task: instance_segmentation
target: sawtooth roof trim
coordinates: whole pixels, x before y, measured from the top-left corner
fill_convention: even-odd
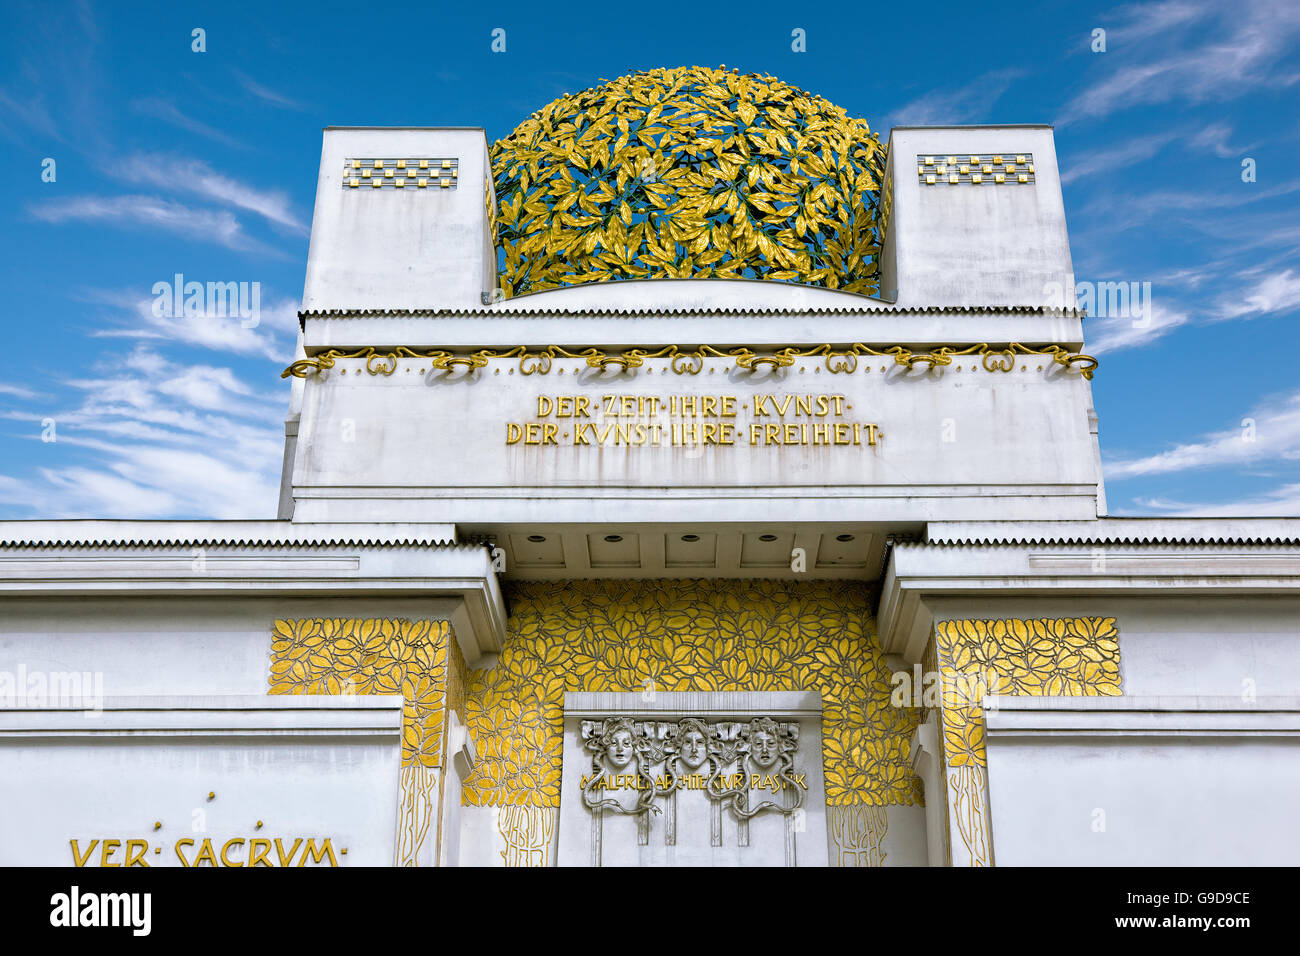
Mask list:
[[[699,308],[666,307],[662,308],[594,308],[590,309],[546,308],[518,309],[490,308],[473,309],[451,308],[416,309],[315,309],[298,311],[300,324],[307,319],[339,319],[381,317],[394,318],[515,318],[537,316],[606,317],[705,316],[851,315],[858,314],[936,315],[941,314],[998,314],[1041,315],[1047,317],[1084,318],[1086,313],[1078,309],[1058,309],[1036,306],[905,306],[882,305],[871,307],[750,308],[746,307]]]
[[[1290,546],[1300,545],[1300,518],[1103,518],[1095,521],[1027,522],[935,522],[928,527],[923,542],[897,542],[899,547],[957,546],[1021,546],[1110,544],[1127,545],[1245,545]]]
[[[156,521],[120,521],[91,519],[83,521],[0,521],[0,549],[67,549],[212,546],[261,548],[293,546],[315,548],[344,547],[433,547],[480,548],[480,544],[458,543],[450,526],[394,525],[390,534],[358,534],[359,527],[351,525],[294,525],[286,521]],[[23,533],[25,525],[31,533]]]

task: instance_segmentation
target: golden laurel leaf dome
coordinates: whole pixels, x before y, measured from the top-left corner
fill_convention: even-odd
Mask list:
[[[491,210],[500,251],[500,288],[508,296],[599,281],[656,278],[770,279],[875,295],[884,148],[867,123],[823,99],[771,77],[703,67],[641,71],[559,98],[538,111],[490,148],[497,203]]]

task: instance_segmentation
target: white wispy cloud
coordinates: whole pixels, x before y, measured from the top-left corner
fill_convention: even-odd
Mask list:
[[[1255,89],[1288,87],[1300,82],[1300,72],[1286,63],[1300,37],[1300,6],[1289,0],[1243,0],[1227,6],[1210,0],[1180,0],[1170,3],[1129,5],[1102,19],[1107,32],[1107,53],[1095,55],[1093,69],[1104,76],[1067,103],[1056,125],[1109,114],[1122,108],[1175,101],[1196,103],[1229,100]]]
[[[1116,170],[1130,166],[1150,158],[1158,153],[1177,138],[1176,133],[1163,133],[1133,138],[1110,150],[1091,150],[1077,161],[1069,161],[1062,164],[1061,183],[1066,184],[1099,173],[1112,173]]]
[[[1140,322],[1129,316],[1089,318],[1085,320],[1085,349],[1092,355],[1100,355],[1128,348],[1147,345],[1191,321],[1188,313],[1153,303],[1150,308],[1150,315]]]
[[[1227,123],[1216,123],[1199,129],[1178,131],[1174,130],[1133,137],[1110,149],[1096,148],[1096,144],[1089,140],[1089,149],[1076,159],[1072,156],[1062,162],[1061,182],[1066,184],[1098,174],[1112,175],[1115,171],[1132,166],[1154,157],[1172,144],[1181,143],[1187,148],[1212,153],[1221,158],[1240,156],[1251,146],[1232,146],[1229,142],[1233,130]]]
[[[246,148],[245,144],[214,127],[200,121],[184,113],[171,102],[162,98],[150,97],[132,101],[132,107],[136,112],[156,118],[177,127],[231,147],[242,149]]]
[[[1221,274],[1221,264],[1216,261],[1208,261],[1192,266],[1180,266],[1156,273],[1151,278],[1152,284],[1164,287],[1179,287],[1195,290],[1207,282],[1218,279]]]
[[[283,192],[259,189],[217,172],[201,160],[158,154],[135,154],[109,165],[111,173],[129,182],[196,194],[210,200],[253,212],[273,223],[299,234],[306,234],[307,226],[293,210],[288,198]]]
[[[61,141],[63,137],[61,131],[51,115],[43,97],[35,94],[30,96],[16,95],[5,89],[0,88],[0,128],[6,131],[10,138],[18,139],[20,130],[29,130],[37,135]]]
[[[1118,38],[1126,43],[1166,34],[1172,30],[1201,21],[1211,12],[1205,3],[1191,0],[1167,0],[1165,2],[1128,6],[1117,12],[1122,21],[1118,31]]]
[[[1087,214],[1097,218],[1104,218],[1111,232],[1172,214],[1185,214],[1198,217],[1213,214],[1206,227],[1211,231],[1229,223],[1219,211],[1242,209],[1300,193],[1300,178],[1265,187],[1249,184],[1228,190],[1153,190],[1141,193],[1117,194],[1097,198],[1088,205]]]
[[[1263,462],[1300,460],[1300,390],[1265,403],[1243,416],[1240,425],[1207,434],[1197,441],[1179,444],[1157,454],[1104,462],[1104,475],[1109,480],[1179,472],[1210,467],[1253,465]]]
[[[223,519],[271,518],[275,515],[279,481],[272,475],[251,471],[202,452],[183,452],[167,449],[123,445],[113,461],[102,467],[41,468],[36,478],[22,479],[0,475],[0,504],[26,508],[42,518],[108,518],[137,519],[173,517]]]
[[[1228,273],[1209,267],[1203,272],[1196,270],[1187,273],[1176,271],[1153,278],[1148,319],[1139,321],[1127,315],[1115,316],[1096,315],[1085,320],[1085,343],[1088,352],[1097,355],[1148,345],[1182,327],[1233,320],[1245,320],[1300,310],[1300,272],[1289,266],[1274,265],[1268,268],[1259,267]],[[1216,294],[1196,299],[1193,305],[1186,305],[1187,294],[1211,278]]]
[[[112,362],[113,373],[65,382],[83,395],[80,403],[59,412],[9,413],[3,417],[19,420],[55,419],[58,441],[46,447],[53,451],[69,445],[77,449],[75,465],[37,467],[28,475],[0,475],[0,503],[44,517],[88,517],[152,518],[175,517],[242,518],[272,516],[276,507],[283,418],[288,396],[279,392],[260,392],[225,367],[175,364],[146,347],[138,347],[130,356]]]
[[[257,82],[241,71],[234,69],[233,73],[245,90],[254,96],[272,105],[295,110],[303,110],[307,108],[295,100]]]
[[[157,298],[145,298],[129,292],[99,291],[84,297],[90,301],[105,303],[118,309],[119,327],[97,330],[91,333],[93,337],[139,339],[159,344],[168,343],[183,344],[287,363],[292,360],[296,344],[298,303],[286,299],[272,300],[260,305],[257,315],[246,319],[238,314],[220,314],[212,303],[207,303],[207,309],[190,314],[175,309],[168,292]],[[163,281],[174,285],[173,277],[166,277]]]
[[[1214,316],[1222,320],[1251,317],[1284,312],[1300,309],[1300,276],[1291,267],[1250,281],[1246,286],[1231,296],[1220,299]]]
[[[1222,158],[1241,156],[1254,147],[1250,145],[1234,146],[1229,143],[1233,130],[1227,123],[1220,122],[1211,124],[1189,138],[1189,144],[1195,148],[1207,150]]]
[[[37,393],[31,389],[21,386],[10,384],[0,383],[0,395],[8,395],[24,399],[29,399],[37,397]]]
[[[1225,502],[1212,503],[1179,501],[1163,498],[1138,498],[1133,502],[1140,508],[1173,516],[1198,517],[1300,517],[1300,483],[1291,483],[1280,486],[1265,493]]]
[[[985,119],[992,106],[1024,71],[1017,69],[1005,69],[988,73],[967,84],[955,88],[933,90],[897,109],[887,116],[882,128],[887,130],[895,126],[907,125],[924,126],[955,125]]]
[[[177,202],[149,195],[87,196],[58,197],[31,204],[27,207],[34,217],[45,222],[94,221],[161,229],[195,241],[212,242],[234,249],[281,257],[285,254],[249,236],[236,216],[227,211],[196,208]]]
[[[25,151],[48,150],[50,139],[59,142],[63,156],[70,149],[84,154],[93,153],[106,146],[105,113],[98,95],[106,86],[99,62],[101,36],[90,4],[84,0],[62,6],[54,16],[48,5],[32,3],[6,3],[3,13],[7,42],[4,62],[5,86],[0,89],[0,133],[21,144]]]

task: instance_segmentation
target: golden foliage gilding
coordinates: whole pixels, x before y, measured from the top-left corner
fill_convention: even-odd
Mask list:
[[[864,120],[849,118],[842,108],[771,77],[698,66],[637,72],[549,103],[491,148],[496,198],[495,227],[501,258],[500,288],[508,296],[585,283],[632,278],[749,278],[794,282],[875,295],[884,148]]]

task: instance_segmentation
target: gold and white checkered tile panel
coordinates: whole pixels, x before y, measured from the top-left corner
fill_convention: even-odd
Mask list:
[[[358,188],[457,188],[459,160],[446,158],[351,158],[344,161],[343,189]]]
[[[933,155],[917,154],[917,168],[919,180],[922,185],[978,185],[1033,184],[1035,180],[1034,156],[1030,153],[986,153],[981,155],[966,154],[958,155]]]

